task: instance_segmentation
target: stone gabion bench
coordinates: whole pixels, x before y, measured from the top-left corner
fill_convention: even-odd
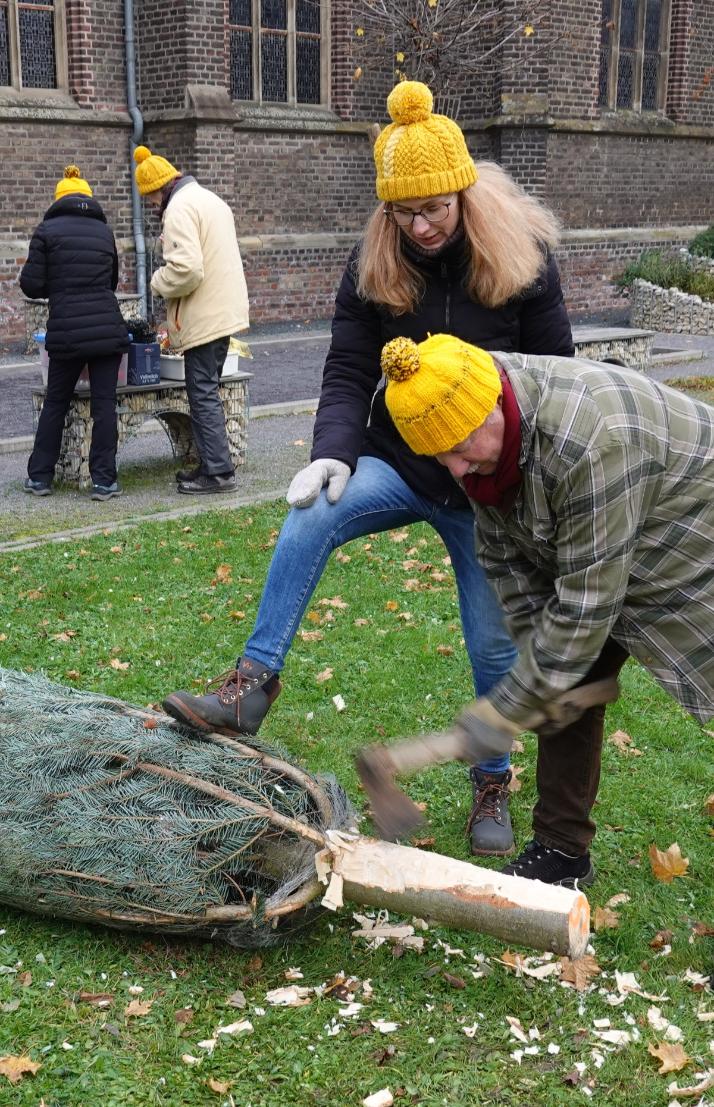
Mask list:
[[[33,337],[35,332],[46,330],[48,315],[48,301],[44,299],[33,300],[24,298],[25,340],[25,354],[37,353],[38,347]],[[141,316],[142,311],[141,300],[137,294],[127,293],[117,293],[117,298],[123,318],[127,319]]]
[[[158,384],[149,386],[125,386],[117,389],[117,412],[118,448],[134,436],[147,419],[154,418],[167,433],[176,459],[183,464],[196,459],[197,455],[192,433],[189,404],[184,382],[161,380]],[[57,479],[75,485],[81,490],[92,486],[88,463],[92,426],[89,390],[74,393],[65,422],[60,455],[56,469]],[[236,468],[245,463],[249,414],[248,382],[253,374],[240,372],[221,380],[219,391],[225,414],[228,443],[232,462]],[[32,390],[33,418],[36,429],[46,394],[45,387]]]
[[[630,322],[635,327],[648,327],[661,332],[704,335],[714,335],[714,302],[702,300],[699,296],[687,294],[676,288],[664,289],[637,278],[630,288]]]
[[[652,330],[621,327],[605,327],[580,325],[572,328],[576,356],[600,362],[616,359],[628,367],[644,372],[648,368],[651,357],[654,334]]]

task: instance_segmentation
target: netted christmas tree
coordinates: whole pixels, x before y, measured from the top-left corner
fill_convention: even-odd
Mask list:
[[[221,938],[243,948],[271,944],[311,923],[321,906],[339,908],[344,900],[432,918],[453,926],[481,930],[506,940],[579,956],[587,946],[590,908],[582,893],[492,871],[448,857],[360,836],[352,829],[355,818],[343,791],[333,778],[311,776],[280,751],[253,738],[198,734],[161,715],[110,698],[65,688],[43,677],[0,668],[0,903],[41,914],[122,928]]]
[[[317,879],[314,856],[325,845],[325,831],[344,827],[353,820],[345,794],[333,779],[312,777],[289,761],[282,752],[251,738],[200,736],[159,716],[113,699],[55,685],[42,676],[0,669],[0,901],[27,910],[124,928],[143,927],[169,932],[219,936],[238,946],[260,945],[276,940],[287,926],[304,922],[322,888]]]

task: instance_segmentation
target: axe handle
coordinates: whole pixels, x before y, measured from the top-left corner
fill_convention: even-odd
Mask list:
[[[388,747],[388,755],[396,775],[407,775],[429,765],[446,763],[457,760],[468,760],[467,738],[463,730],[454,728],[446,731],[420,735],[399,742]]]

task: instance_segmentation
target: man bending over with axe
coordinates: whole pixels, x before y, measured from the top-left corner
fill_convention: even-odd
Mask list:
[[[605,705],[617,696],[617,675],[629,655],[636,657],[677,701],[701,723],[714,714],[714,409],[629,370],[578,359],[485,352],[452,336],[434,335],[418,345],[403,337],[385,345],[381,365],[387,377],[386,404],[401,436],[416,453],[435,456],[461,484],[472,502],[478,533],[477,554],[499,597],[519,653],[511,671],[493,689],[462,712],[452,731],[364,749],[357,762],[379,827],[386,836],[399,837],[413,824],[414,806],[394,785],[395,775],[452,759],[478,760],[508,751],[516,734],[530,728],[538,733],[537,800],[533,816],[534,838],[503,871],[556,884],[590,884],[595,876],[588,851],[596,829],[590,816],[599,784]]]

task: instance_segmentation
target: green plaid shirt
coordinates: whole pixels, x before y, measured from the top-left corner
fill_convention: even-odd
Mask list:
[[[597,658],[609,634],[627,649],[686,710],[703,723],[714,714],[714,408],[648,379],[637,372],[583,360],[515,354],[497,354],[515,392],[521,414],[523,486],[509,511],[475,505],[480,559],[501,600],[520,658],[488,697],[508,719],[526,724],[531,711],[581,680]]]

